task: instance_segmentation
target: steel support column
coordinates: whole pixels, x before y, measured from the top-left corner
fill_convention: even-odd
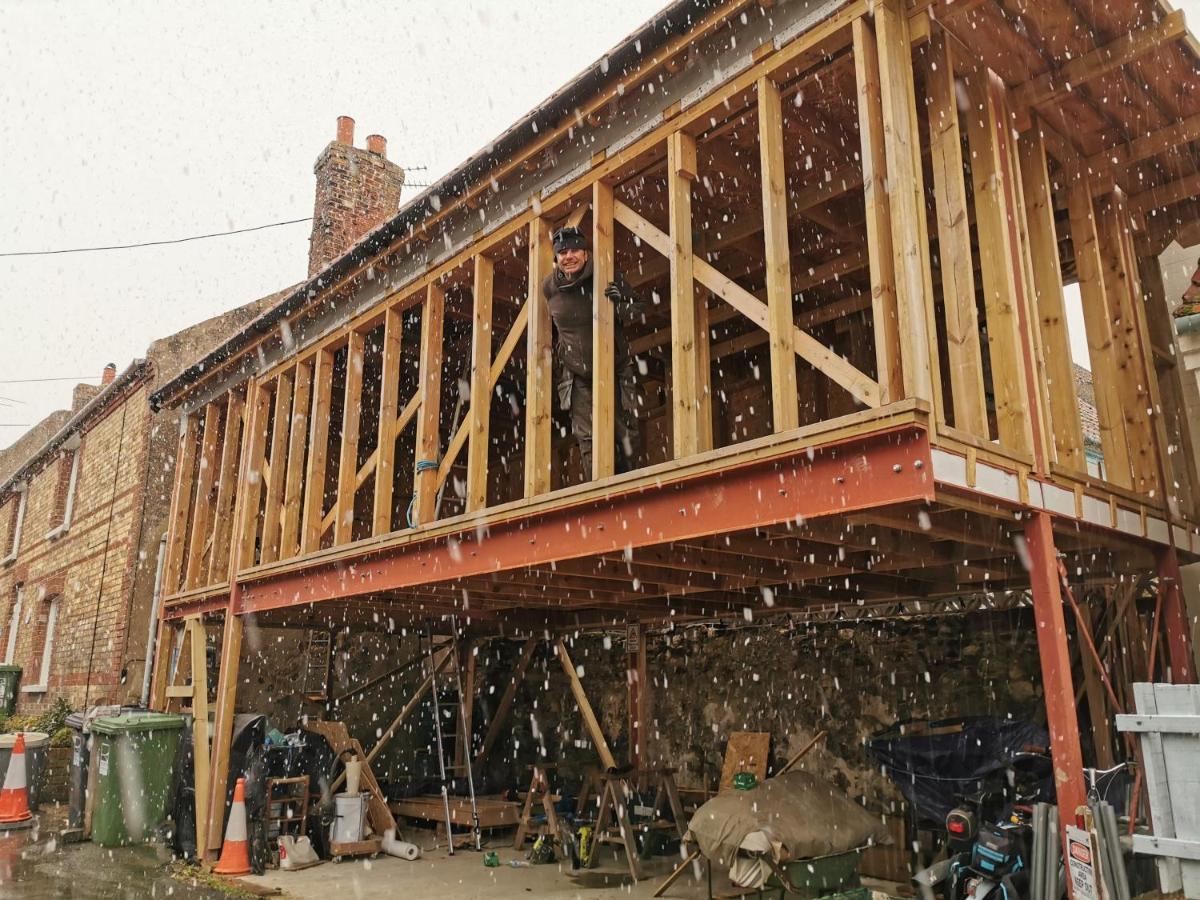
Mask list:
[[[1172,683],[1181,684],[1196,683],[1195,659],[1191,639],[1191,627],[1183,597],[1177,552],[1173,545],[1166,545],[1157,554],[1157,573],[1159,580],[1159,590],[1163,593],[1162,622],[1166,634],[1167,654]]]
[[[1051,519],[1048,513],[1036,510],[1026,521],[1025,529],[1044,693],[1060,816],[1062,825],[1075,821],[1075,810],[1086,798],[1078,721],[1060,582]]]

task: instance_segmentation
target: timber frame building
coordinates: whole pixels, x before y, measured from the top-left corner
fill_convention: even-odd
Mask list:
[[[207,850],[219,848],[244,619],[295,627],[390,620],[522,637],[587,628],[878,606],[898,612],[935,598],[1032,596],[1063,821],[1084,798],[1080,734],[1067,638],[1077,591],[1126,586],[1154,608],[1152,619],[1112,591],[1110,617],[1150,655],[1137,679],[1195,680],[1177,568],[1200,557],[1197,491],[1156,256],[1194,209],[1200,181],[1200,54],[1179,13],[1154,0],[1101,4],[959,0],[680,0],[199,364],[157,392],[155,403],[182,409],[154,695],[160,707],[174,691],[167,662],[187,622],[223,628],[207,805]],[[621,272],[654,303],[629,338],[644,380],[645,447],[634,471],[614,475],[613,328],[611,305],[595,306],[594,472],[583,474],[553,404],[551,320],[538,288],[551,266],[549,231],[568,220],[591,230],[597,284]],[[1088,474],[1074,385],[1063,287],[1079,282],[1096,394],[1105,481]]]

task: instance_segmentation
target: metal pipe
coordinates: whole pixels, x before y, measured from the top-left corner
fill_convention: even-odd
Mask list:
[[[161,588],[165,562],[165,551],[167,544],[167,535],[165,532],[160,539],[156,565],[156,570],[148,628],[142,685],[139,704],[142,708],[148,707],[149,695],[157,646],[158,622],[161,599]]]

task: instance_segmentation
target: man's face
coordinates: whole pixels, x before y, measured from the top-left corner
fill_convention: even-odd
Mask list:
[[[556,257],[556,264],[565,274],[572,275],[580,271],[585,265],[589,257],[589,252],[584,249],[577,249],[573,248],[560,251]]]

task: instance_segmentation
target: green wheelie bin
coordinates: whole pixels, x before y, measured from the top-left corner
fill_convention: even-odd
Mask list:
[[[94,741],[92,752],[95,796],[91,839],[101,846],[119,846],[144,842],[150,839],[167,815],[174,764],[185,720],[177,715],[149,712],[139,712],[99,718],[90,725]]]

